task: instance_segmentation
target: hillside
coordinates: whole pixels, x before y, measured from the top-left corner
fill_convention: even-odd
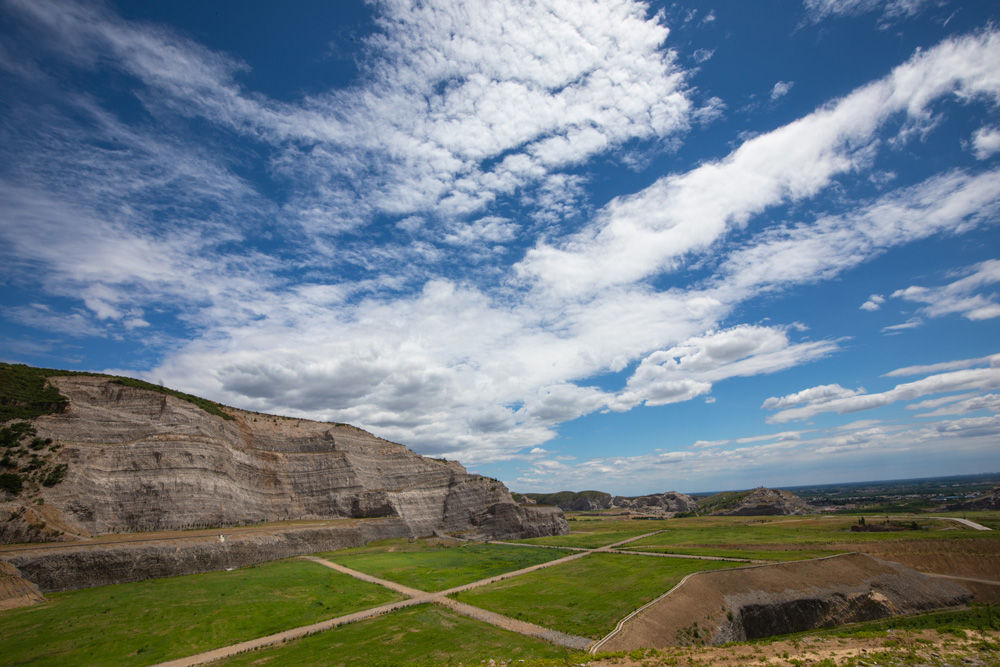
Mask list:
[[[563,491],[547,494],[533,493],[517,494],[517,499],[523,504],[535,504],[545,506],[556,506],[565,511],[591,511],[607,509],[623,509],[643,515],[662,515],[694,511],[698,504],[688,495],[672,491],[665,493],[631,497],[615,496],[605,492],[589,490],[579,492]]]
[[[789,515],[806,514],[810,512],[808,505],[799,497],[787,491],[759,487],[751,490],[718,493],[698,501],[698,514],[707,515],[751,516],[772,515]]]
[[[287,520],[381,517],[397,517],[408,534],[419,536],[443,532],[492,537],[524,537],[565,532],[568,528],[560,512],[517,505],[501,482],[469,473],[457,462],[430,459],[352,426],[272,416],[225,407],[200,398],[126,378],[72,373],[4,364],[0,368],[2,474],[0,478],[0,542],[37,541],[107,533],[240,525]]]

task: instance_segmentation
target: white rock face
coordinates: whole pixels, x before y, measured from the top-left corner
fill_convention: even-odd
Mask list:
[[[153,391],[119,385],[108,378],[75,376],[50,379],[70,401],[66,411],[33,420],[38,434],[61,445],[57,462],[69,464],[63,483],[42,490],[48,522],[70,533],[90,534],[249,524],[271,521],[349,517],[400,517],[415,537],[441,532],[510,537],[569,532],[561,512],[517,506],[502,482],[470,474],[457,462],[430,459],[352,426],[292,419],[228,409],[232,421],[211,415],[192,403]]]

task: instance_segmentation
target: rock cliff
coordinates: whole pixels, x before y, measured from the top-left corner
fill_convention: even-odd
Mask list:
[[[697,502],[689,495],[672,491],[660,494],[655,494],[630,498],[617,496],[612,499],[612,507],[628,509],[638,513],[649,514],[661,514],[665,516],[685,512],[694,512],[697,508]]]
[[[68,376],[48,379],[68,401],[62,411],[30,420],[38,438],[52,440],[53,465],[65,466],[61,481],[51,486],[35,485],[31,500],[0,490],[0,532],[3,541],[51,539],[56,534],[86,536],[103,533],[182,529],[206,526],[234,526],[273,521],[354,517],[396,517],[413,537],[438,532],[504,538],[569,532],[561,512],[516,505],[502,482],[469,473],[457,462],[430,459],[352,426],[279,417],[224,408],[227,418],[211,414],[192,402],[147,389],[116,384],[110,377]]]
[[[519,495],[520,504],[534,504],[556,506],[565,511],[593,511],[609,509],[624,509],[636,514],[664,516],[671,516],[676,513],[693,511],[697,509],[697,502],[688,495],[673,491],[664,493],[633,497],[614,496],[605,492],[590,490],[577,492],[565,491],[548,494],[538,494],[534,493]]]

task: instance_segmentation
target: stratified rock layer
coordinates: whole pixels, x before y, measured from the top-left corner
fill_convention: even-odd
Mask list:
[[[705,643],[719,644],[807,630],[961,605],[973,597],[964,587],[953,581],[930,577],[896,563],[879,560],[863,554],[845,554],[821,559],[698,573],[688,576],[676,587],[622,622],[619,629],[599,645],[600,651],[628,651],[636,648]]]
[[[191,403],[150,390],[119,385],[104,377],[74,376],[49,380],[70,400],[66,411],[33,420],[38,436],[53,439],[60,447],[57,461],[69,465],[63,482],[41,490],[48,527],[73,535],[179,529],[209,526],[234,526],[286,520],[377,517],[397,517],[411,536],[425,536],[438,532],[502,538],[569,532],[562,513],[516,505],[505,486],[496,480],[469,474],[458,462],[430,459],[351,426],[292,419],[228,409],[232,421],[211,415]],[[31,532],[11,525],[11,535],[25,536]]]

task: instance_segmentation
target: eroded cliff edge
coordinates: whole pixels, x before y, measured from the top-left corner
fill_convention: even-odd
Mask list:
[[[61,482],[51,487],[40,487],[31,503],[9,496],[0,506],[0,541],[50,540],[58,531],[67,536],[89,536],[101,533],[183,529],[210,526],[234,526],[287,520],[382,517],[399,519],[401,530],[413,537],[444,533],[473,537],[516,538],[569,532],[562,512],[516,505],[506,487],[496,480],[469,474],[458,462],[430,459],[352,426],[278,417],[225,408],[232,420],[213,415],[187,401],[150,390],[117,384],[109,377],[71,376],[48,379],[69,402],[63,411],[31,420],[39,438],[51,438],[57,447],[57,463],[67,465]]]

